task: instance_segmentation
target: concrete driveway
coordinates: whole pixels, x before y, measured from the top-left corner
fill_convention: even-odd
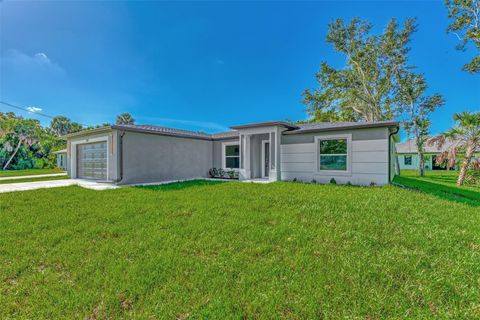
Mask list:
[[[73,185],[77,185],[88,189],[99,190],[114,189],[119,187],[111,184],[103,183],[99,183],[91,180],[77,179],[65,179],[63,180],[39,181],[18,183],[0,184],[0,193],[32,190],[45,188],[64,187]]]

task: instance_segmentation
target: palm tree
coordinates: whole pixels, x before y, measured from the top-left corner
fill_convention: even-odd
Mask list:
[[[59,136],[67,134],[71,131],[71,126],[72,124],[70,119],[64,116],[57,116],[52,119],[52,120],[50,124],[50,128]]]
[[[135,121],[131,114],[127,113],[123,113],[116,117],[116,124],[119,125],[133,125]]]
[[[461,186],[464,182],[475,152],[480,149],[480,112],[473,113],[465,112],[454,114],[453,119],[457,122],[455,126],[439,136],[431,138],[428,143],[431,146],[436,144],[438,148],[442,148],[449,140],[451,144],[446,151],[442,152],[437,158],[437,163],[442,163],[447,162],[447,168],[452,168],[455,164],[457,153],[464,153],[459,175],[457,181],[457,185]]]

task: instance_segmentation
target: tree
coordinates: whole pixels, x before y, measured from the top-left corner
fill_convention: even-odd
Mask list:
[[[116,124],[119,125],[132,125],[135,123],[135,119],[133,118],[131,114],[127,113],[123,113],[116,117]]]
[[[419,160],[419,176],[424,176],[425,167],[424,150],[425,145],[428,139],[429,130],[431,123],[429,119],[430,114],[443,104],[444,100],[442,96],[438,94],[427,96],[424,94],[428,87],[424,76],[405,69],[403,70],[397,70],[396,80],[397,86],[397,91],[394,101],[396,102],[398,113],[403,114],[405,118],[403,122],[406,132],[410,135],[414,137],[417,148],[417,152]]]
[[[437,163],[442,163],[447,161],[447,168],[451,168],[455,165],[457,154],[463,153],[463,160],[457,181],[457,185],[459,186],[463,185],[474,154],[480,147],[480,112],[475,113],[463,112],[454,114],[453,118],[457,124],[454,127],[442,134],[429,140],[429,145],[437,145],[438,148],[442,148],[447,142],[447,141],[451,143],[447,150],[441,153],[437,158]]]
[[[472,42],[476,47],[479,53],[480,53],[480,0],[446,0],[445,3],[448,10],[448,17],[454,20],[448,27],[447,31],[454,33],[461,42],[457,47],[457,49],[464,51],[468,43]],[[480,73],[480,55],[476,56],[468,63],[463,66],[463,70],[472,73],[470,74]]]
[[[372,26],[370,23],[354,18],[349,24],[345,24],[343,20],[339,19],[329,25],[326,41],[332,45],[336,51],[346,56],[346,66],[336,69],[325,62],[321,63],[320,71],[315,75],[320,87],[313,91],[305,90],[303,94],[304,102],[307,106],[307,111],[313,118],[319,110],[325,113],[331,111],[336,112],[340,121],[375,121],[391,119],[394,117],[393,103],[396,71],[403,68],[406,62],[409,49],[407,46],[416,27],[414,19],[406,19],[402,30],[393,18],[381,35],[371,35]]]
[[[75,132],[82,130],[83,126],[75,122],[73,122],[68,118],[64,116],[57,116],[52,119],[52,120],[50,124],[50,128],[59,136],[60,136]]]
[[[9,158],[3,167],[3,170],[6,170],[17,153],[22,145],[28,147],[34,144],[37,140],[39,133],[40,124],[39,124],[38,120],[28,119],[13,119],[11,118],[6,120],[3,126],[6,133],[12,136],[16,141],[16,146],[13,151]],[[6,145],[6,150],[11,149],[11,145]]]

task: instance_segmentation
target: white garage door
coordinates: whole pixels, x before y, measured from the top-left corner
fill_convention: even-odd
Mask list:
[[[97,143],[81,144],[77,146],[77,178],[94,179],[107,179],[107,142],[99,142]]]

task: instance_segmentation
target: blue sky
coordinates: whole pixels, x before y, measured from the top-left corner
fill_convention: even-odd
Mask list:
[[[301,93],[304,89],[316,87],[314,76],[323,60],[339,68],[345,60],[324,42],[328,23],[339,17],[347,20],[355,16],[374,22],[376,31],[381,31],[391,17],[401,20],[417,16],[419,27],[411,46],[410,62],[426,75],[432,93],[437,92],[445,96],[447,103],[432,116],[432,132],[437,133],[449,127],[454,111],[480,111],[480,76],[473,76],[461,71],[461,67],[475,54],[471,47],[466,53],[455,50],[457,39],[445,31],[448,24],[447,13],[442,1],[308,2],[97,2],[0,2],[0,99],[14,104],[39,107],[47,114],[68,116],[73,120],[87,125],[114,121],[116,114],[129,111],[139,122],[210,132],[225,130],[230,125],[267,120],[306,119]],[[0,111],[14,111],[1,105]],[[39,117],[45,125],[50,120]]]

